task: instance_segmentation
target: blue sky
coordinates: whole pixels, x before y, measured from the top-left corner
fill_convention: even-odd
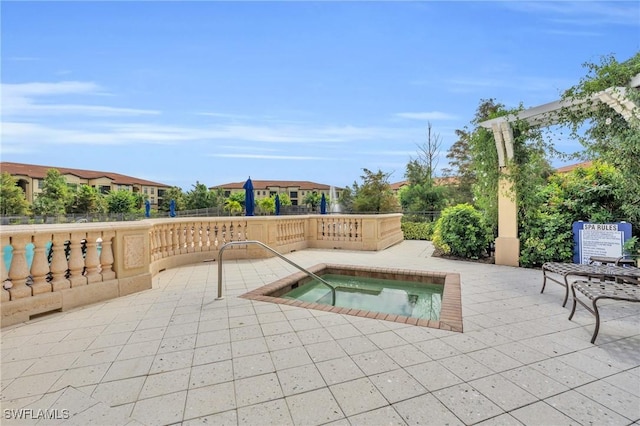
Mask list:
[[[3,2],[1,16],[2,102],[1,159],[7,161],[117,172],[188,189],[198,181],[209,186],[247,179],[309,180],[339,186],[351,185],[366,168],[392,173],[390,181],[402,181],[406,164],[424,142],[428,121],[442,140],[440,167],[446,166],[446,150],[456,141],[454,131],[468,125],[481,99],[492,98],[509,106],[529,107],[556,100],[562,90],[577,83],[586,73],[583,62],[598,62],[603,55],[612,54],[621,62],[640,52],[640,2],[337,2]],[[559,148],[570,151],[578,146],[564,140]]]

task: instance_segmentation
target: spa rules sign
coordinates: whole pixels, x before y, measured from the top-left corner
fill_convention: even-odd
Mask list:
[[[588,264],[590,256],[616,257],[615,258],[623,256],[622,247],[625,241],[631,237],[632,228],[630,223],[623,222],[602,224],[585,222],[573,222],[574,250],[574,263]]]

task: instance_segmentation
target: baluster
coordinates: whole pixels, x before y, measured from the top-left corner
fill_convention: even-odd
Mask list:
[[[225,223],[224,225],[223,223],[221,231],[222,235],[222,241],[223,245],[226,244],[227,240],[226,239],[226,232],[227,228]]]
[[[174,243],[173,239],[175,234],[174,228],[174,224],[172,223],[166,227],[165,230],[166,234],[167,248],[166,252],[168,257],[172,257],[174,254]]]
[[[205,227],[206,233],[205,231],[204,237],[205,235],[205,250],[208,251],[212,250],[214,247],[213,243],[211,239],[211,224],[212,223],[208,222]]]
[[[158,260],[162,258],[162,245],[161,234],[162,230],[160,225],[155,225],[154,228],[154,238],[156,246],[155,260]]]
[[[193,223],[187,223],[186,228],[186,237],[187,245],[186,249],[188,253],[191,253],[195,251],[194,232],[195,234],[195,224]]]
[[[7,266],[4,261],[4,250],[9,244],[9,239],[7,236],[0,234],[0,253],[2,256],[0,259],[0,277],[2,288],[0,288],[1,300],[2,302],[6,302],[10,300],[10,294],[8,290],[4,288],[6,282],[7,287],[10,286],[8,274]]]
[[[59,291],[63,289],[67,289],[71,287],[71,283],[65,276],[68,268],[68,264],[65,251],[66,239],[66,235],[62,234],[53,234],[53,243],[51,248],[52,252],[52,258],[50,266],[50,270],[52,275],[51,286],[52,284],[52,291]]]
[[[152,262],[156,260],[157,245],[155,239],[155,228],[153,225],[149,231],[150,256]]]
[[[86,233],[75,232],[70,234],[70,250],[68,262],[69,274],[69,280],[72,287],[87,285],[87,278],[83,275],[85,263],[82,253],[82,241],[85,237]]]
[[[103,231],[102,236],[101,250],[100,259],[102,280],[105,281],[110,280],[116,278],[116,274],[113,270],[114,257],[113,254],[112,240],[115,235],[115,231]]]
[[[180,244],[180,238],[182,229],[182,225],[177,223],[173,223],[172,235],[173,249],[174,255],[176,255],[180,254],[181,245]]]
[[[196,224],[195,243],[195,249],[198,253],[199,252],[203,250],[203,226],[202,222]]]
[[[12,285],[9,291],[12,300],[31,296],[32,292],[30,287],[26,285],[27,280],[29,276],[29,271],[26,258],[26,244],[30,243],[31,236],[20,235],[10,237],[11,244],[13,248],[12,259],[9,270],[9,277],[12,283]]]
[[[50,271],[46,248],[47,243],[50,241],[51,235],[49,234],[35,234],[32,239],[34,250],[33,260],[31,268],[31,274],[33,282],[31,286],[33,295],[51,292],[52,288],[51,284],[47,281],[48,275]]]
[[[164,225],[160,225],[159,233],[160,237],[160,258],[168,257],[167,256],[167,237],[166,226]]]
[[[102,277],[100,274],[100,260],[98,256],[97,241],[100,236],[100,232],[94,231],[92,232],[87,232],[85,264],[86,268],[85,271],[85,275],[87,279],[87,283],[89,284],[102,281]]]
[[[188,224],[184,225],[185,224],[180,224],[179,229],[179,252],[180,254],[184,254],[188,252],[187,245],[187,233],[189,229]]]

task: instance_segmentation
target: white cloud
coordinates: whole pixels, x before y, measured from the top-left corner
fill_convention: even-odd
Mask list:
[[[444,112],[434,111],[430,112],[405,112],[393,114],[397,117],[409,119],[422,120],[453,120],[459,118],[455,116]]]
[[[2,116],[23,117],[72,115],[97,116],[125,116],[148,115],[158,115],[160,111],[99,105],[69,104],[64,102],[52,103],[39,103],[38,99],[44,97],[58,97],[68,95],[106,95],[99,85],[92,82],[65,81],[53,83],[39,83],[1,84]]]
[[[512,10],[520,11],[528,14],[537,13],[542,15],[550,22],[581,26],[604,25],[610,24],[619,25],[630,25],[637,26],[640,15],[640,8],[637,2],[633,1],[626,2],[622,1],[562,1],[558,2],[544,1],[516,1],[501,3]]]
[[[255,154],[209,154],[208,156],[212,157],[223,158],[234,158],[257,159],[284,160],[306,161],[311,160],[330,160],[335,161],[336,159],[324,157],[310,156],[277,155]]]

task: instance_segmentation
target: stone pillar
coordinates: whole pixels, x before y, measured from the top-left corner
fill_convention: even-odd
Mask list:
[[[9,291],[12,300],[31,296],[32,292],[30,287],[25,284],[30,274],[26,258],[26,245],[31,242],[31,235],[17,235],[11,237],[11,244],[13,248],[11,264],[9,270],[9,275],[12,285]]]
[[[86,236],[86,232],[72,232],[70,235],[70,253],[68,262],[69,272],[70,272],[69,279],[72,287],[87,285],[87,278],[83,275],[85,264],[82,252],[82,240],[84,240]]]
[[[87,233],[86,246],[85,267],[86,265],[86,277],[88,284],[102,281],[102,277],[100,274],[100,260],[98,256],[97,241],[100,236],[100,232],[96,231]]]
[[[53,234],[53,244],[51,248],[53,252],[50,268],[52,276],[51,284],[53,292],[70,288],[72,283],[65,277],[68,267],[65,251],[66,239],[68,234]]]
[[[100,260],[102,280],[107,281],[116,278],[116,274],[113,269],[114,258],[113,251],[113,239],[115,235],[115,231],[104,231],[102,234],[102,239]]]
[[[33,295],[51,292],[52,288],[51,284],[47,281],[47,276],[50,271],[46,247],[51,238],[51,234],[37,234],[33,236],[34,254],[31,272],[33,283],[31,287]]]
[[[10,294],[8,290],[4,288],[5,281],[9,286],[8,278],[8,274],[7,267],[4,261],[4,248],[9,245],[9,238],[6,236],[0,233],[0,254],[3,256],[0,259],[0,286],[1,302],[8,302],[10,299]]]

